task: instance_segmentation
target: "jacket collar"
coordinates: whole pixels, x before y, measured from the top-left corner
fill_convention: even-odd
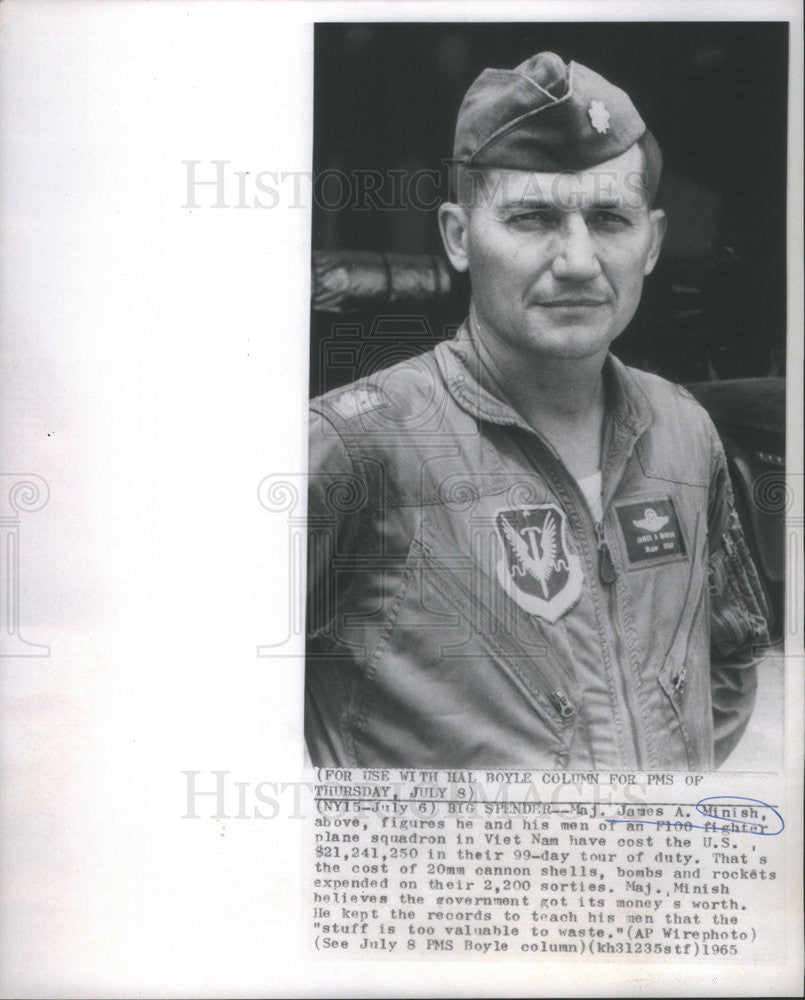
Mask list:
[[[533,430],[511,406],[494,392],[491,381],[485,372],[469,322],[465,320],[454,338],[439,344],[434,353],[448,391],[460,407],[476,418],[498,424],[514,426],[533,432]],[[646,395],[627,366],[609,353],[605,360],[603,372],[607,396],[608,416],[631,436],[639,437],[653,422],[653,411]]]

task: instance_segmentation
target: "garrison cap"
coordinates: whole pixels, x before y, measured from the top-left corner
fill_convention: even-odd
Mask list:
[[[553,52],[542,52],[533,56],[512,70],[485,69],[469,88],[458,113],[453,159],[470,167],[493,167],[549,172],[586,169],[620,155],[645,134],[646,126],[627,94],[587,67],[574,62],[567,64]]]

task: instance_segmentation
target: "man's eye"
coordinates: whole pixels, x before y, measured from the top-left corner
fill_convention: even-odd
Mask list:
[[[613,211],[601,210],[591,214],[589,218],[589,222],[594,225],[609,227],[625,227],[631,224],[626,216]]]
[[[521,212],[512,217],[511,221],[518,225],[529,226],[551,226],[557,224],[557,218],[551,213],[546,211],[534,210],[533,211]]]

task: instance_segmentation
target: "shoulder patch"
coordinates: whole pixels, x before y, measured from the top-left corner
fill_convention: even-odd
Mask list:
[[[350,388],[331,400],[330,404],[342,418],[348,419],[384,407],[388,407],[389,403],[385,394],[381,389],[370,386]]]

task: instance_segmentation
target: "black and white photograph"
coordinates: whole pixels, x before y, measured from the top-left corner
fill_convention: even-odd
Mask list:
[[[788,27],[785,23],[317,24],[315,38],[310,457],[306,735],[315,765],[712,770],[727,765],[774,770],[781,761],[786,335],[786,191]]]

